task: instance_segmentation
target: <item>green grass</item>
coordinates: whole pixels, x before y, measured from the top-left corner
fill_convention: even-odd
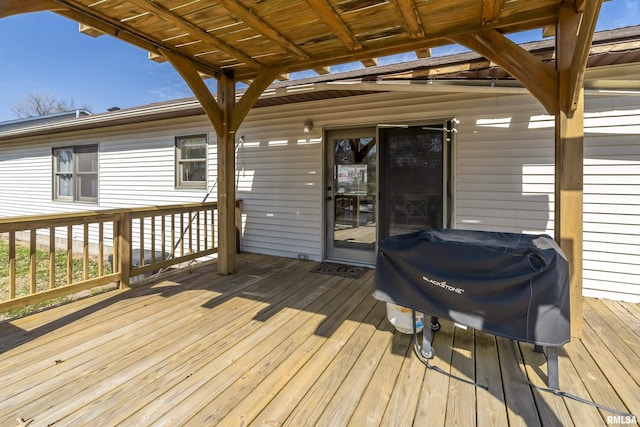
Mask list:
[[[16,242],[16,271],[15,275],[16,289],[16,297],[24,296],[29,294],[30,274],[30,254],[29,245],[21,242]],[[48,248],[44,250],[36,248],[36,288],[38,292],[48,289],[50,285],[50,265]],[[9,247],[7,238],[0,238],[0,301],[7,301],[9,293]],[[67,285],[67,250],[56,250],[55,255],[55,287]],[[11,318],[18,317],[48,306],[57,305],[70,299],[68,295],[28,306],[23,308],[9,311],[0,317]],[[83,281],[83,261],[81,256],[76,254],[72,259],[72,283]],[[89,278],[99,277],[99,263],[96,257],[90,257],[88,262]],[[105,262],[103,274],[111,274],[111,266]],[[112,287],[103,287],[91,290],[91,294],[99,293],[107,288],[112,290]]]

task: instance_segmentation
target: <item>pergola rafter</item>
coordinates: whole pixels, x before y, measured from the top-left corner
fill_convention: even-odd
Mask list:
[[[403,22],[405,28],[408,34],[409,38],[414,39],[425,37],[425,32],[420,17],[417,12],[416,5],[413,0],[395,0],[394,3],[399,14]]]
[[[159,17],[172,23],[177,27],[182,29],[209,42],[222,51],[226,53],[231,57],[239,60],[258,68],[264,67],[263,65],[249,56],[227,44],[218,38],[213,36],[204,30],[181,18],[169,10],[161,6],[156,2],[145,0],[128,0],[142,9],[147,11]]]

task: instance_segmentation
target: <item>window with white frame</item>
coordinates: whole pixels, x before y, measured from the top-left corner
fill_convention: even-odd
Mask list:
[[[207,135],[193,135],[191,136],[181,136],[176,138],[176,186],[179,188],[206,188],[207,170]]]
[[[84,146],[77,146],[53,148],[53,199],[60,201],[68,201],[94,203],[98,203],[98,145],[88,145]]]

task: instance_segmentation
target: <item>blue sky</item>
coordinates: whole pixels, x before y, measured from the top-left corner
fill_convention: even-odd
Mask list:
[[[147,59],[147,52],[108,36],[93,38],[78,32],[78,24],[48,11],[8,17],[0,20],[0,121],[17,119],[10,107],[34,93],[45,93],[60,99],[73,100],[77,108],[86,106],[94,113],[103,112],[112,107],[126,108],[192,96],[190,90],[168,62],[160,64]],[[611,0],[603,4],[596,31],[640,24],[640,0]],[[535,40],[540,36],[540,30],[514,35],[516,41],[523,42]],[[450,46],[434,49],[434,55],[453,53]],[[336,71],[355,68],[353,64],[331,67]],[[398,62],[396,58],[380,58],[379,63]],[[406,59],[416,58],[408,55]]]

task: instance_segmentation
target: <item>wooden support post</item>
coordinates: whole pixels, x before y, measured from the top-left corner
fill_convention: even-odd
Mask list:
[[[562,111],[556,116],[555,129],[555,239],[569,260],[570,277],[571,329],[573,337],[580,338],[582,331],[582,294],[583,226],[583,162],[584,132],[583,128],[584,106],[584,91],[582,90],[578,99],[577,107],[572,117],[568,117],[566,113]]]
[[[232,114],[235,103],[235,82],[227,76],[221,76],[218,80],[218,104],[222,113],[222,130],[218,135],[217,159],[218,191],[218,274],[231,274],[235,272],[236,264],[236,255],[235,210],[236,201],[235,186],[235,130],[231,125]]]
[[[556,115],[555,130],[555,238],[569,260],[571,304],[571,333],[574,338],[581,338],[583,323],[582,311],[583,249],[583,173],[584,151],[584,74],[593,35],[602,0],[586,0],[580,4],[572,1],[564,2],[560,9],[556,32],[556,69],[558,73],[558,93],[559,111]]]
[[[128,213],[119,214],[118,231],[118,242],[117,246],[118,252],[118,268],[121,276],[119,289],[125,289],[130,288],[130,273],[132,265],[131,246],[131,237],[132,233],[131,226],[131,218]],[[114,261],[114,266],[116,265]]]
[[[202,105],[218,137],[217,151],[218,201],[218,274],[233,274],[236,269],[236,256],[238,245],[236,241],[236,224],[235,205],[236,201],[235,182],[235,151],[236,131],[251,108],[267,86],[272,83],[275,78],[283,72],[285,68],[279,68],[262,70],[246,91],[238,103],[235,102],[235,82],[233,78],[222,73],[218,75],[217,102],[198,73],[195,64],[187,58],[170,51],[162,49],[160,51],[172,64],[190,87]]]

